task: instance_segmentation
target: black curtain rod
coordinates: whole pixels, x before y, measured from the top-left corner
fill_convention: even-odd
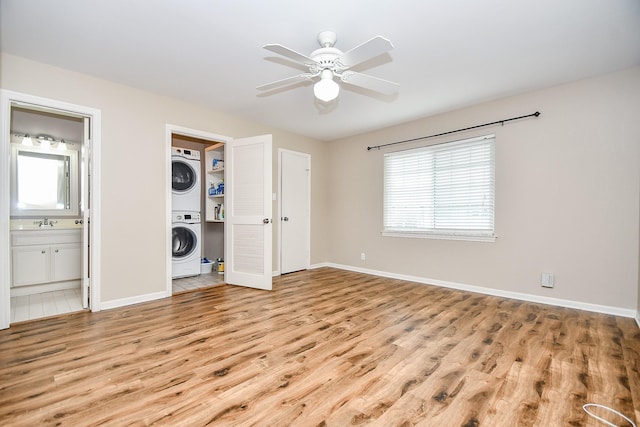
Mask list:
[[[531,114],[500,120],[492,122],[459,129],[440,133],[411,139],[384,144],[376,146],[371,146],[367,147],[367,150],[378,149],[389,146],[411,142],[419,140],[431,138],[464,131],[498,124],[504,125],[505,121],[506,122],[517,120],[530,117],[538,117],[541,113],[537,111]]]

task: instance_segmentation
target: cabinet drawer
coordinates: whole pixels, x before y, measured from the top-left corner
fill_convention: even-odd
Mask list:
[[[67,243],[80,243],[82,240],[82,232],[81,228],[76,230],[31,230],[13,231],[11,234],[12,246],[37,245],[41,245]]]

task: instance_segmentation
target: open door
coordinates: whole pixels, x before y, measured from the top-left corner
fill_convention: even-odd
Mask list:
[[[84,309],[89,308],[90,267],[90,207],[90,180],[91,176],[90,165],[90,158],[91,154],[90,149],[91,145],[90,124],[90,117],[83,117],[83,138],[81,152],[81,200],[80,204],[82,219],[82,274],[81,281],[82,305]]]
[[[226,176],[225,213],[225,283],[267,290],[272,289],[272,156],[272,135],[263,135],[255,137],[236,139],[226,145],[225,150]]]

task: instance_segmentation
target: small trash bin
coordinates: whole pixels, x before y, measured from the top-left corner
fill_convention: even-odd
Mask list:
[[[200,270],[200,274],[209,274],[212,272],[213,266],[214,263],[205,258],[205,259],[202,260]]]

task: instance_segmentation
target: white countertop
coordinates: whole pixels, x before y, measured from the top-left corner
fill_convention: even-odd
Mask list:
[[[10,219],[10,231],[21,230],[53,230],[76,229],[81,229],[83,224],[76,224],[75,222],[78,218],[54,219],[49,221],[55,221],[52,226],[49,225],[40,227],[38,223],[44,218],[32,219]]]

